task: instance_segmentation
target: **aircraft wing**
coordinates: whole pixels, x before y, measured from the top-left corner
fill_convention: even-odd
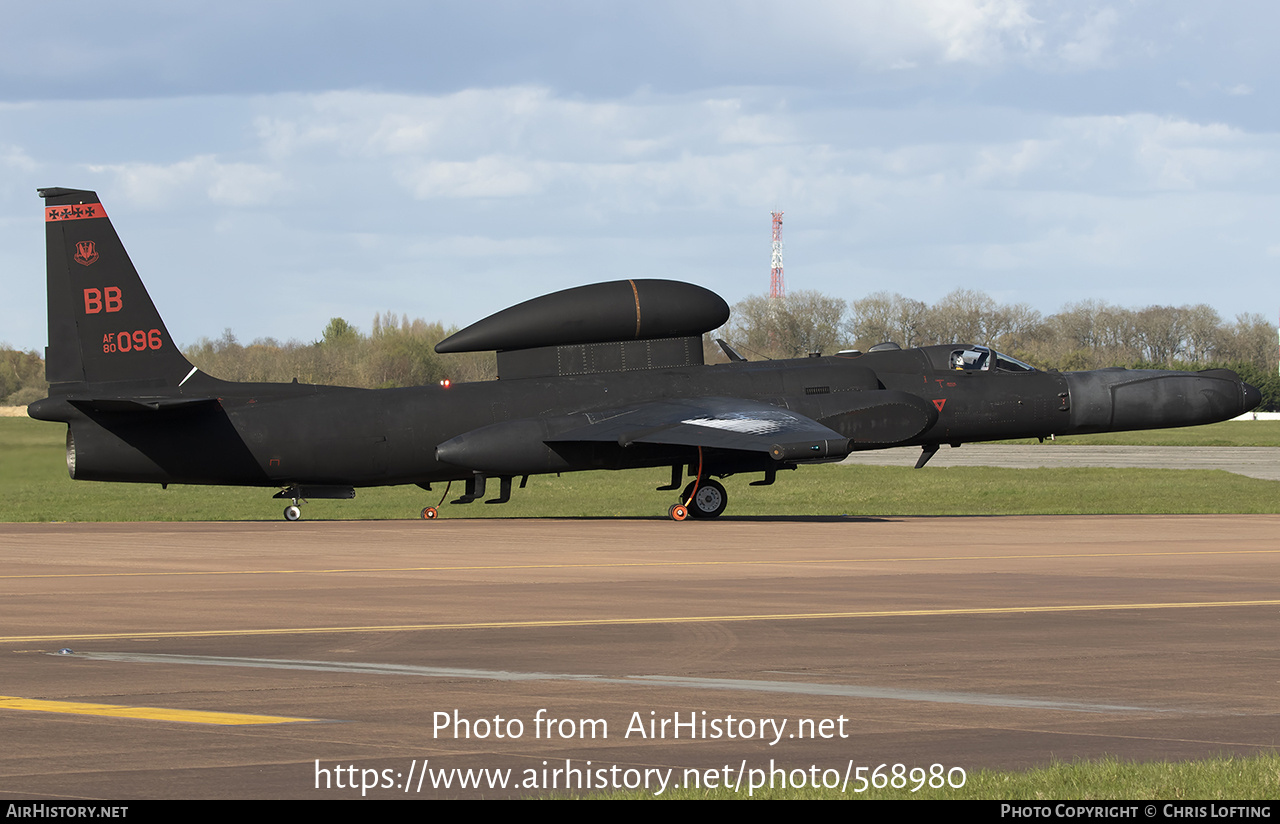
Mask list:
[[[848,438],[810,418],[787,409],[742,399],[713,397],[649,402],[612,410],[584,413],[588,423],[547,438],[545,443],[588,442],[615,442],[623,446],[638,443],[696,446],[721,449],[769,453],[777,460],[818,459],[847,453]]]
[[[803,462],[846,457],[854,441],[865,448],[904,442],[919,435],[937,420],[936,406],[912,394],[891,389],[812,396],[806,408],[816,410],[817,419],[784,407],[733,397],[707,397],[655,400],[604,410],[582,411],[555,418],[529,418],[497,422],[457,436],[436,446],[436,458],[442,462],[493,475],[527,474],[530,466],[548,463],[547,449],[592,444],[652,444],[764,453],[781,462]]]

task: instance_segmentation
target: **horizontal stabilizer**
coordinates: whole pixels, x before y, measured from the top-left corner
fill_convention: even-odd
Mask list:
[[[66,398],[70,404],[84,412],[112,412],[117,413],[140,412],[164,412],[193,409],[199,407],[217,404],[219,399],[215,397],[183,398],[75,398]]]
[[[190,411],[218,405],[220,399],[216,397],[173,397],[167,398],[138,396],[91,397],[58,395],[36,401],[28,406],[28,414],[32,419],[65,422],[69,420],[68,415],[74,415],[73,409],[83,413],[121,415],[136,414],[153,417],[158,413],[171,413],[179,411]]]

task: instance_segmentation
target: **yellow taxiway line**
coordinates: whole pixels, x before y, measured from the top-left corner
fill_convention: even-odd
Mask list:
[[[553,627],[644,625],[759,621],[948,616],[963,616],[1100,611],[1280,606],[1280,599],[1263,600],[1111,604],[1094,604],[968,608],[945,608],[873,611],[685,616],[623,618],[552,619],[389,625],[216,629],[176,631],[138,631],[88,634],[75,632],[53,635],[0,637],[0,644],[106,640],[142,638],[248,637],[252,636],[432,631],[441,630],[536,628]]]
[[[1228,549],[1223,550],[1100,552],[976,555],[798,559],[777,558],[689,561],[659,561],[461,565],[392,567],[363,567],[307,569],[173,570],[130,572],[79,572],[0,575],[0,580],[91,578],[137,578],[191,576],[279,575],[323,575],[379,573],[505,571],[513,570],[651,568],[790,565],[798,566],[851,564],[973,562],[1114,558],[1172,558],[1201,556],[1280,555],[1280,549]]]
[[[307,722],[317,719],[152,707],[138,707],[79,702],[32,699],[12,696],[0,696],[0,710],[16,710],[149,720],[170,721],[201,724],[231,726],[277,724]]]

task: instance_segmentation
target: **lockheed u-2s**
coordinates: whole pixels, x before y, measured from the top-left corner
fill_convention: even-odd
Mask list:
[[[484,498],[487,479],[498,479],[500,493],[486,504],[507,502],[513,478],[566,471],[670,466],[670,491],[692,478],[668,513],[673,518],[719,516],[727,504],[727,491],[715,478],[756,472],[769,485],[780,469],[840,460],[854,451],[918,444],[921,468],[943,443],[1181,426],[1226,420],[1258,405],[1261,394],[1229,370],[1043,372],[981,345],[960,344],[906,350],[887,343],[865,353],[748,363],[725,345],[730,363],[705,366],[701,335],[724,324],[730,309],[720,297],[697,286],[662,280],[625,280],[580,287],[529,300],[462,329],[435,347],[441,353],[497,350],[498,381],[382,390],[307,385],[227,382],[202,373],[178,351],[94,192],[50,187],[39,191],[45,202],[49,344],[45,354],[50,396],[29,406],[31,418],[67,423],[67,465],[74,479],[274,487],[291,502],[284,517],[296,521],[304,498],[351,498],[356,487],[464,481],[460,504]]]

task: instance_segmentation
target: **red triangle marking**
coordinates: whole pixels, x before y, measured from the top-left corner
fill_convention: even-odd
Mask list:
[[[935,406],[938,411],[942,411],[943,408],[946,402],[946,399],[934,399],[932,402]]]

